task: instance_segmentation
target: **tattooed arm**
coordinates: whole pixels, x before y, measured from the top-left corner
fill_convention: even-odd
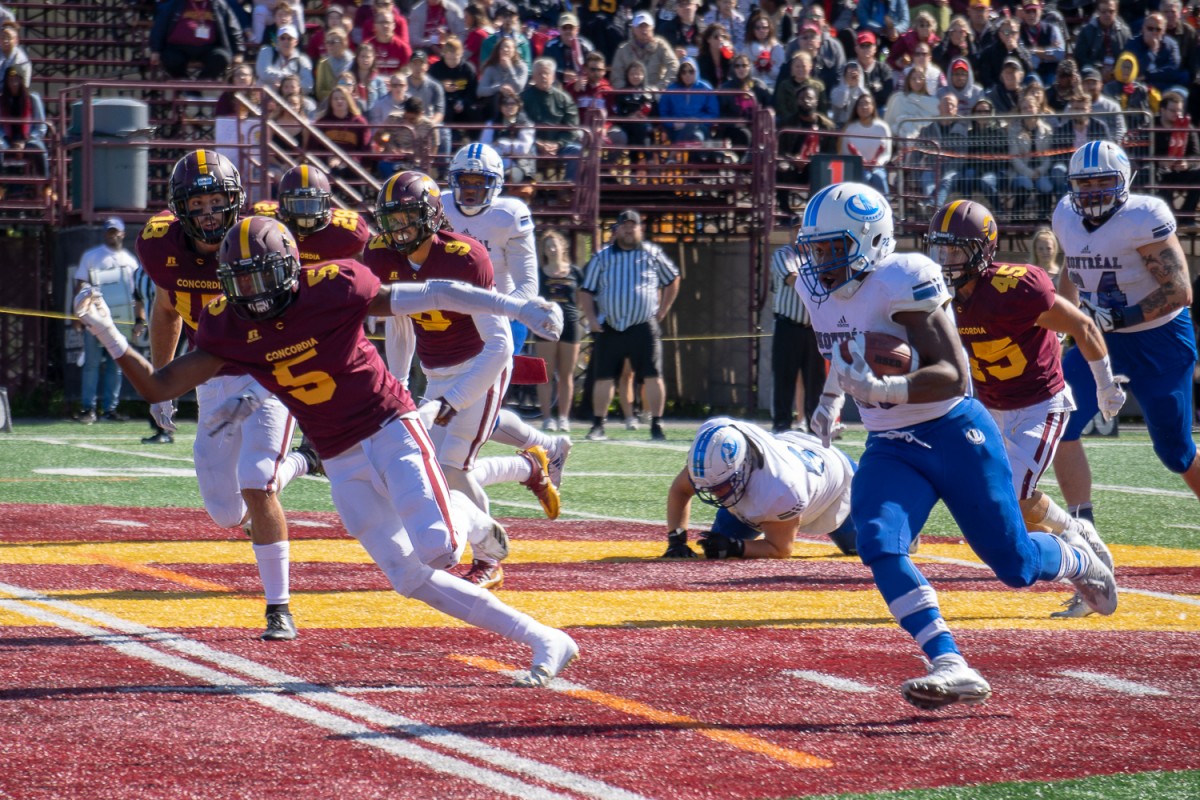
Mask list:
[[[1153,320],[1192,304],[1192,293],[1186,258],[1176,235],[1172,234],[1166,239],[1138,248],[1146,268],[1155,277],[1160,287],[1139,302],[1145,320]]]

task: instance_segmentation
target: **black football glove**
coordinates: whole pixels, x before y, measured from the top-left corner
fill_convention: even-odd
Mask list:
[[[704,534],[698,541],[701,546],[707,559],[718,560],[733,557],[740,558],[744,556],[745,542],[741,539],[730,538],[711,531]]]
[[[696,558],[697,554],[687,543],[687,530],[680,528],[668,533],[668,547],[662,558]]]

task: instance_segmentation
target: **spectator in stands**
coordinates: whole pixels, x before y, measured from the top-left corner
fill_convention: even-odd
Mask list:
[[[998,23],[996,40],[981,51],[976,65],[976,76],[979,83],[986,87],[996,86],[1001,79],[1001,73],[1007,61],[1015,60],[1021,68],[1022,76],[1032,71],[1032,59],[1020,40],[1020,27],[1016,20],[1005,18]],[[1002,106],[997,102],[997,109],[1004,113]]]
[[[1193,63],[1197,42],[1197,33],[1195,28],[1183,19],[1181,0],[1162,0],[1160,11],[1164,18],[1164,28],[1165,38],[1175,40],[1180,53],[1181,65],[1186,68]]]
[[[855,13],[859,32],[869,31],[879,38],[889,43],[910,30],[910,13],[907,0],[858,0]]]
[[[939,95],[951,93],[958,97],[960,115],[970,114],[978,101],[984,98],[984,90],[974,80],[974,74],[969,60],[964,57],[953,60],[947,84],[939,89]],[[989,104],[994,110],[994,104],[989,99]]]
[[[356,80],[355,97],[360,108],[370,108],[382,97],[390,93],[385,77],[381,75],[376,67],[376,51],[373,42],[367,41],[359,45],[356,51],[353,73]]]
[[[797,10],[790,0],[760,0],[758,6],[772,20],[773,26],[777,39],[785,45],[793,40],[798,30]]]
[[[297,95],[301,100],[301,106],[306,117],[310,120],[314,118],[318,107],[313,97],[304,91],[300,76],[288,74],[284,76],[278,86],[278,93],[286,99]]]
[[[686,58],[680,65],[676,81],[667,86],[668,92],[659,97],[658,114],[664,119],[662,125],[672,143],[694,143],[707,141],[711,135],[711,125],[694,119],[715,120],[719,115],[719,107],[715,96],[711,93],[714,87],[699,76],[696,61]]]
[[[661,91],[677,75],[680,62],[671,46],[661,37],[654,35],[654,18],[649,12],[637,12],[632,19],[629,39],[617,49],[611,65],[611,81],[615,89],[625,88],[624,78],[629,62],[639,61],[645,69],[645,85],[649,91]]]
[[[463,40],[464,57],[478,72],[481,68],[481,61],[480,52],[484,43],[494,32],[492,28],[484,6],[479,3],[472,2],[467,4],[464,10],[464,22],[467,32]]]
[[[940,38],[936,32],[936,23],[933,16],[927,12],[921,12],[915,15],[913,27],[903,34],[898,36],[892,43],[887,61],[888,65],[895,71],[900,71],[914,63],[912,52],[917,48],[918,44],[925,45],[932,55],[932,48],[940,42]]]
[[[15,67],[19,69],[27,87],[32,81],[32,64],[24,48],[20,46],[19,25],[15,20],[7,20],[0,24],[0,74],[5,74],[10,68]]]
[[[707,26],[702,34],[699,53],[694,60],[698,70],[698,78],[713,86],[718,86],[732,74],[732,59],[736,52],[728,32],[722,23],[712,23]],[[680,59],[681,66],[684,59]]]
[[[515,44],[517,55],[528,69],[531,65],[534,57],[531,43],[521,29],[518,9],[508,0],[496,0],[491,7],[496,20],[496,31],[482,42],[480,54],[481,62],[486,65],[491,54],[501,41],[510,40]],[[483,71],[481,68],[481,83]]]
[[[560,87],[555,84],[556,65],[552,60],[542,58],[534,62],[530,83],[521,94],[526,114],[536,126],[535,148],[539,157],[546,159],[564,161],[566,181],[575,182],[580,164],[578,157],[582,150],[578,128],[580,122],[578,109],[572,98]],[[543,126],[558,126],[560,130],[548,130]]]
[[[565,235],[557,230],[547,230],[540,236],[540,253],[539,296],[557,304],[563,312],[563,331],[557,343],[536,339],[534,346],[534,354],[546,361],[550,380],[538,386],[538,396],[542,414],[542,430],[566,433],[570,431],[570,417],[574,399],[574,376],[582,339],[586,331],[578,304],[578,293],[584,279],[582,270],[572,262],[569,244]],[[557,416],[551,414],[557,408]]]
[[[972,38],[977,49],[980,53],[996,39],[996,28],[991,11],[991,0],[968,0],[967,17]]]
[[[1161,95],[1157,89],[1148,86],[1139,80],[1139,69],[1137,60],[1132,53],[1124,52],[1119,55],[1113,69],[1113,80],[1105,84],[1102,91],[1106,95],[1114,99],[1124,113],[1127,131],[1147,127],[1149,114],[1157,112]]]
[[[951,65],[958,60],[963,59],[969,63],[975,61],[979,55],[968,20],[961,16],[955,16],[951,21],[944,37],[933,48],[933,63],[948,75],[951,70]]]
[[[1165,19],[1162,14],[1155,12],[1146,16],[1141,29],[1141,36],[1130,40],[1125,51],[1134,55],[1138,62],[1139,74],[1146,83],[1162,92],[1175,88],[1183,88],[1189,84],[1191,77],[1182,64],[1178,45],[1175,40],[1165,36]]]
[[[173,79],[186,79],[189,62],[200,62],[199,79],[204,80],[221,80],[231,64],[242,62],[245,53],[243,30],[227,0],[164,0],[157,7],[149,41],[150,61],[153,66],[160,66]]]
[[[1056,116],[1053,109],[1048,104],[1045,87],[1037,79],[1035,74],[1026,77],[1020,92],[1022,98],[1030,96],[1036,100],[1038,111],[1053,127],[1060,121]]]
[[[1164,94],[1160,104],[1160,111],[1156,126],[1152,151],[1159,158],[1153,165],[1155,183],[1160,184],[1159,193],[1172,209],[1176,208],[1174,200],[1177,193],[1184,193],[1182,204],[1175,213],[1181,224],[1194,224],[1200,199],[1200,138],[1184,110],[1185,100],[1178,92],[1171,91]],[[1180,190],[1172,187],[1187,187]]]
[[[992,100],[994,108],[1000,115],[1017,113],[1017,108],[1021,98],[1021,91],[1024,74],[1024,68],[1021,62],[1013,57],[1005,61],[997,83],[993,84],[991,89],[985,91],[985,96]]]
[[[424,103],[423,115],[437,130],[435,154],[449,156],[451,151],[450,131],[444,126],[445,112],[445,93],[440,83],[428,77],[429,67],[429,55],[421,50],[416,50],[408,66],[408,95],[414,97],[419,97]]]
[[[374,34],[370,42],[375,46],[375,67],[382,76],[387,76],[399,70],[409,63],[413,51],[408,39],[407,24],[404,25],[403,32],[397,25],[393,15],[384,10],[375,14]]]
[[[775,24],[769,15],[761,9],[757,9],[751,15],[747,25],[746,39],[739,50],[750,60],[752,75],[768,89],[773,90],[777,78],[785,63],[785,49],[776,36]],[[739,78],[735,71],[731,78]]]
[[[311,95],[315,84],[312,64],[299,47],[299,33],[293,26],[283,26],[277,33],[275,47],[263,46],[259,51],[256,64],[256,74],[259,81],[265,84],[276,85],[287,75],[294,75],[299,78],[304,92]]]
[[[654,93],[646,90],[645,83],[646,69],[639,61],[631,61],[626,69],[624,77],[624,91],[617,93],[613,105],[614,128],[610,132],[610,137],[614,143],[625,144],[640,148],[648,146],[651,142],[653,128],[652,123],[645,120],[653,115],[655,100]],[[639,150],[631,160],[639,161],[647,159],[647,153]]]
[[[573,13],[565,13],[560,16],[558,23],[559,36],[552,38],[546,45],[543,51],[543,56],[554,60],[557,66],[557,78],[564,86],[574,82],[576,76],[585,76],[588,55],[595,51],[595,46],[587,39],[579,35],[579,18]]]
[[[9,67],[3,74],[3,86],[0,90],[0,117],[7,121],[0,122],[0,151],[25,151],[18,155],[31,162],[37,174],[43,177],[48,176],[47,148],[44,139],[47,129],[43,102],[39,94],[30,90],[25,82],[23,70],[17,65]],[[11,166],[13,162],[18,161],[17,154],[0,152],[0,166]]]
[[[488,122],[479,137],[480,143],[490,145],[501,156],[505,169],[505,185],[512,186],[533,182],[536,173],[534,124],[525,113],[520,95],[510,87],[506,86],[499,90],[497,112]]]
[[[432,122],[425,114],[424,104],[420,97],[409,97],[404,100],[401,112],[391,114],[372,138],[381,153],[374,170],[377,177],[385,180],[397,173],[416,168],[421,162],[421,155],[428,153],[436,132]]]
[[[1032,263],[1045,271],[1055,286],[1057,284],[1062,265],[1061,250],[1057,237],[1050,227],[1040,227],[1034,233],[1031,239],[1030,251],[1032,255]]]
[[[404,70],[391,75],[387,79],[388,92],[377,100],[367,111],[367,119],[373,125],[383,125],[392,114],[402,114],[404,110],[404,101],[409,96],[408,87],[408,77]]]
[[[969,127],[966,123],[956,118],[958,113],[958,98],[953,95],[945,95],[939,100],[937,118],[921,127],[917,135],[923,146],[938,151],[924,153],[921,161],[925,169],[921,176],[922,193],[925,198],[932,198],[932,203],[935,208],[945,204],[950,193],[958,187],[967,167],[965,156],[968,150]]]
[[[373,40],[375,36],[376,16],[381,13],[389,14],[393,20],[395,33],[403,32],[403,40],[410,45],[407,22],[393,0],[370,0],[370,2],[362,2],[355,12],[351,37],[356,46],[364,42]]]
[[[512,38],[505,38],[489,53],[480,76],[477,91],[478,98],[493,103],[501,87],[506,85],[518,93],[523,92],[529,80],[529,68],[519,54],[517,44]],[[490,110],[496,111],[494,104]]]
[[[790,54],[799,51],[806,51],[813,57],[813,75],[829,88],[840,79],[846,59],[845,51],[840,41],[830,34],[823,22],[823,10],[817,5],[812,5],[807,9],[805,18],[801,21],[797,38],[785,47],[785,58],[790,58]],[[820,19],[815,18],[818,13],[822,15]],[[822,97],[823,104],[828,97]]]
[[[475,67],[465,60],[463,44],[456,36],[449,36],[442,42],[442,59],[430,66],[429,77],[441,83],[445,96],[445,125],[451,130],[452,148],[460,146],[474,137],[472,133],[461,128],[461,124],[471,124],[480,121],[477,91],[478,81]]]
[[[1046,103],[1054,112],[1062,112],[1066,107],[1068,99],[1082,92],[1082,80],[1073,57],[1069,57],[1058,63],[1055,78],[1046,88]]]
[[[1082,91],[1090,96],[1093,104],[1092,109],[1094,115],[1109,125],[1116,143],[1120,145],[1125,139],[1126,125],[1121,106],[1111,97],[1102,92],[1103,84],[1099,70],[1093,67],[1084,67],[1080,73]]]
[[[408,19],[410,44],[417,50],[423,50],[440,58],[441,47],[448,36],[465,37],[467,30],[464,19],[464,11],[458,0],[419,0],[412,6]]]
[[[758,109],[771,106],[772,94],[762,81],[753,74],[754,68],[750,56],[744,53],[738,53],[734,58],[732,65],[732,76],[719,88],[723,90],[741,91],[745,94],[733,95],[722,95],[718,98],[719,116],[724,119],[735,119],[739,122],[725,122],[718,131],[718,138],[728,139],[736,148],[748,148],[752,142],[751,124]]]
[[[1132,37],[1131,31],[1125,21],[1117,14],[1118,0],[1099,0],[1096,5],[1096,11],[1093,17],[1078,30],[1075,39],[1074,57],[1081,68],[1092,67],[1100,71],[1104,79],[1109,79],[1117,58]]]
[[[705,27],[698,16],[699,0],[676,0],[675,9],[675,16],[660,23],[657,30],[658,34],[673,47],[677,58],[681,60],[688,57],[696,57],[699,53],[702,32]]]
[[[262,93],[260,89],[255,89],[255,78],[253,68],[248,64],[243,63],[236,66],[231,70],[229,81],[231,88],[223,92],[218,98],[214,111],[214,117],[235,117],[239,119],[246,119],[249,115],[249,109],[235,99],[236,92],[241,91],[251,99],[257,105],[261,106]]]
[[[329,94],[327,110],[315,121],[315,126],[351,159],[360,158],[370,152],[371,131],[368,122],[361,112],[352,94],[343,87],[338,86]],[[340,156],[330,153],[326,158],[327,171],[332,175],[345,179],[352,177],[354,173]],[[325,149],[315,140],[311,140],[305,131],[304,151],[320,153]]]
[[[268,4],[257,4],[252,14],[251,29],[247,42],[248,51],[252,53],[256,49],[262,46],[275,46],[279,29],[285,26],[291,26],[301,33],[305,30],[303,9],[301,0],[276,0]]]
[[[310,116],[304,106],[304,98],[302,94],[283,95],[284,104],[278,106],[271,100],[266,101],[266,112],[269,119],[288,137],[272,134],[271,139],[277,145],[287,150],[292,151],[299,147],[302,141],[304,130],[301,120],[309,120]],[[284,170],[279,170],[280,175]]]
[[[861,65],[864,85],[874,96],[877,108],[884,108],[892,94],[893,86],[893,74],[891,68],[885,63],[877,58],[878,47],[876,34],[869,31],[862,31],[855,36],[855,61]]]
[[[1111,141],[1111,131],[1105,123],[1090,116],[1091,108],[1091,98],[1081,93],[1070,98],[1068,102],[1068,113],[1055,129],[1055,144],[1058,149],[1067,151],[1066,156],[1061,163],[1066,163],[1072,152],[1090,141],[1103,140]],[[1059,187],[1065,192],[1067,187],[1064,182]]]
[[[575,3],[573,11],[581,18],[581,34],[587,36],[601,53],[605,55],[607,64],[613,65],[617,49],[629,39],[631,18],[637,0],[616,0],[616,2],[592,3]]]
[[[314,96],[320,103],[324,101],[337,83],[342,73],[354,69],[354,54],[348,50],[348,38],[345,32],[339,28],[335,28],[325,34],[324,38],[327,54],[316,64],[315,75]]]
[[[844,136],[838,140],[839,152],[845,155],[858,155],[863,158],[864,181],[886,197],[888,193],[888,181],[886,168],[892,157],[892,133],[888,125],[878,116],[877,107],[873,95],[866,93],[859,97],[854,104],[853,117],[843,129]]]
[[[807,187],[810,182],[811,157],[818,153],[834,154],[837,147],[836,137],[828,135],[837,131],[837,127],[830,119],[819,113],[819,99],[816,88],[809,83],[800,87],[796,94],[797,115],[789,127],[795,130],[779,135],[779,158],[776,163],[776,182],[784,188],[777,189],[777,204],[779,209],[790,213],[796,210],[792,203],[793,190],[789,187]]]
[[[598,52],[592,52],[587,55],[583,69],[572,81],[564,84],[564,88],[571,96],[579,110],[582,120],[586,121],[589,113],[600,115],[600,120],[606,120],[610,114],[613,89],[606,76],[607,70],[603,54]],[[605,122],[604,130],[607,134],[608,126]]]
[[[861,96],[871,94],[862,83],[862,68],[858,62],[851,60],[845,65],[842,78],[833,88],[830,94],[829,115],[836,125],[840,127],[844,126],[852,119],[857,101]]]
[[[910,54],[911,64],[896,74],[900,76],[900,81],[910,71],[914,69],[921,69],[925,75],[929,94],[936,97],[940,95],[947,84],[946,77],[939,68],[932,63],[932,49],[928,44],[918,43],[914,47]]]
[[[968,154],[973,157],[965,160],[962,164],[952,191],[963,196],[982,195],[986,200],[987,207],[997,212],[1002,209],[999,189],[1005,182],[1006,174],[1004,161],[1008,151],[1007,133],[1003,125],[995,118],[991,100],[981,97],[969,109],[970,120],[967,147]]]
[[[738,9],[736,0],[716,0],[707,13],[702,15],[701,22],[706,31],[712,25],[717,24],[721,25],[727,33],[731,43],[745,41],[747,17]]]
[[[1066,42],[1061,28],[1043,19],[1042,0],[1024,0],[1020,10],[1020,41],[1031,57],[1033,68],[1044,85],[1053,82],[1058,63],[1066,56]]]
[[[776,112],[776,127],[781,130],[792,126],[799,114],[798,94],[800,89],[809,86],[813,88],[820,103],[826,92],[824,84],[812,75],[812,57],[807,51],[798,51],[793,55],[789,65],[789,73],[777,81],[772,103]]]
[[[306,36],[305,51],[314,64],[318,64],[321,59],[328,54],[326,40],[331,32],[338,31],[343,35],[348,51],[353,52],[351,45],[351,28],[352,22],[347,16],[343,6],[335,4],[327,7],[324,14],[323,27],[317,27]]]
[[[923,69],[913,68],[906,76],[903,91],[893,94],[886,107],[884,119],[895,136],[906,139],[916,138],[928,119],[939,115],[939,99],[930,94]],[[957,112],[957,98],[955,98],[955,112]]]

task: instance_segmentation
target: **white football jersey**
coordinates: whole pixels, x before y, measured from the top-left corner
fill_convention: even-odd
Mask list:
[[[816,437],[794,431],[773,435],[755,425],[725,418],[718,421],[735,425],[764,455],[764,464],[752,472],[745,493],[739,501],[727,510],[744,523],[756,529],[763,522],[798,520],[800,532],[812,535],[823,535],[835,530],[849,514],[850,486],[854,471],[846,456],[834,448],[824,448]]]
[[[538,274],[537,251],[532,214],[527,205],[519,199],[508,197],[498,197],[487,208],[474,216],[464,214],[453,200],[444,204],[444,212],[454,231],[471,237],[484,244],[492,260],[497,291],[524,299],[532,299],[538,295]]]
[[[856,292],[848,299],[831,296],[817,304],[799,279],[794,286],[809,311],[820,351],[827,359],[831,359],[834,347],[860,332],[876,332],[889,334],[907,341],[907,331],[892,318],[898,312],[931,311],[950,303],[940,266],[923,254],[911,253],[895,253],[883,259],[864,280]],[[939,418],[947,413],[964,398],[960,396],[930,403],[904,403],[888,407],[874,405],[855,399],[867,431],[884,431],[906,427]]]
[[[1176,222],[1169,206],[1161,199],[1154,196],[1131,194],[1125,204],[1097,229],[1089,231],[1082,216],[1072,208],[1069,194],[1060,201],[1053,214],[1053,230],[1060,242],[1065,256],[1064,268],[1084,299],[1102,307],[1135,305],[1161,286],[1147,269],[1138,248],[1166,239],[1176,231]],[[1146,330],[1166,324],[1182,312],[1182,307],[1167,315],[1122,329],[1118,333]]]

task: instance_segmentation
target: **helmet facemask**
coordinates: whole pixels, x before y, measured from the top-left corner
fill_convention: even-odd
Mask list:
[[[492,174],[462,171],[450,173],[449,181],[457,205],[464,210],[482,209],[487,208],[498,193],[502,185],[502,179]]]
[[[228,303],[239,317],[249,321],[262,321],[278,317],[294,299],[300,268],[299,262],[292,254],[272,252],[264,255],[258,255],[237,261],[219,264],[217,275]]]
[[[297,189],[280,196],[278,216],[283,223],[298,233],[308,235],[321,230],[328,226],[332,218],[332,205],[329,195],[316,189]]]
[[[1094,223],[1106,219],[1128,199],[1128,187],[1122,173],[1115,172],[1091,173],[1079,176],[1068,176],[1072,209]]]
[[[958,289],[977,277],[987,265],[985,242],[975,238],[965,238],[946,233],[936,233],[926,235],[926,251],[930,258],[941,266],[944,278],[949,286]]]
[[[858,240],[847,231],[837,231],[828,233],[808,234],[801,233],[797,238],[796,243],[802,257],[803,265],[800,269],[800,276],[811,296],[819,303],[834,295],[844,299],[853,295],[871,266],[860,252]]]

